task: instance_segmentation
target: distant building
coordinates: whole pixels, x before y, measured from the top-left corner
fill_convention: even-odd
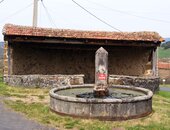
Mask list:
[[[169,84],[170,82],[170,59],[168,60],[167,58],[167,61],[159,61],[158,64],[159,71],[159,75],[161,79],[161,83]]]
[[[26,26],[21,26],[9,24],[5,25],[3,30],[5,46],[4,49],[4,81],[10,84],[14,85],[35,86],[33,85],[42,86],[50,86],[55,85],[60,82],[61,83],[65,83],[66,80],[69,80],[69,84],[73,84],[94,83],[94,74],[95,66],[94,62],[95,56],[95,52],[98,48],[102,46],[108,51],[109,55],[109,73],[110,75],[109,82],[116,85],[123,75],[125,77],[129,76],[136,86],[141,86],[134,82],[135,78],[141,79],[141,77],[145,80],[147,76],[156,84],[158,84],[157,56],[156,52],[157,48],[160,44],[162,39],[157,32],[113,32],[91,31],[85,31],[73,30],[30,27]],[[119,84],[126,84],[126,82],[120,80]],[[155,87],[153,91],[158,88],[158,85]]]

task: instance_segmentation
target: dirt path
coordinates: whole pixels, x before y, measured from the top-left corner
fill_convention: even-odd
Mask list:
[[[54,128],[48,127],[40,124],[34,121],[28,119],[21,114],[19,113],[17,113],[13,111],[6,107],[4,103],[3,102],[4,98],[2,97],[0,97],[0,130],[57,130]]]

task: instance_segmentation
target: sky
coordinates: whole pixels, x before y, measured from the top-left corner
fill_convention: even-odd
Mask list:
[[[165,38],[170,37],[170,0],[73,0],[83,7],[86,11],[80,7],[71,0],[39,0],[38,5],[38,27],[42,27],[64,29],[88,30],[101,31],[120,31],[124,32],[149,31],[153,31],[158,32],[161,36]],[[15,24],[17,25],[32,26],[33,12],[33,0],[0,0],[0,31],[1,29],[0,37],[0,41],[3,41],[3,37],[2,32],[3,26],[7,23]],[[92,15],[88,14],[89,11]]]

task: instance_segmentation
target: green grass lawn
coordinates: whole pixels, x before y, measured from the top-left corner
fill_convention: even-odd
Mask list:
[[[56,127],[57,129],[66,130],[64,129],[79,130],[111,130],[114,128],[122,128],[122,130],[170,130],[170,93],[161,91],[153,96],[153,113],[146,117],[142,118],[125,121],[105,121],[81,119],[58,115],[50,111],[49,106],[49,100],[48,89],[31,88],[27,89],[22,87],[13,87],[6,85],[1,81],[0,84],[0,95],[2,95],[8,97],[8,100],[5,100],[5,104],[16,111],[24,113],[28,118],[35,120],[41,123]]]
[[[160,84],[160,87],[166,87],[170,88],[170,84]]]
[[[159,47],[158,50],[158,57],[161,58],[170,58],[170,48],[168,49],[164,49],[161,47]]]

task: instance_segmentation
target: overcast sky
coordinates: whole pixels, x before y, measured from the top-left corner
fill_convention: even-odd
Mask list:
[[[170,0],[74,0],[90,12],[97,17],[107,23],[105,24],[89,14],[77,5],[71,0],[42,0],[44,4],[39,0],[38,15],[38,26],[43,27],[69,29],[87,30],[112,31],[117,31],[116,29],[123,31],[129,32],[136,31],[155,31],[159,33],[163,37],[170,37]],[[33,2],[33,0],[6,0],[2,1],[0,0],[0,31],[6,23],[10,23],[20,25],[25,25],[32,26]],[[0,41],[3,41],[3,36],[0,32]],[[111,27],[106,24],[113,26]]]

